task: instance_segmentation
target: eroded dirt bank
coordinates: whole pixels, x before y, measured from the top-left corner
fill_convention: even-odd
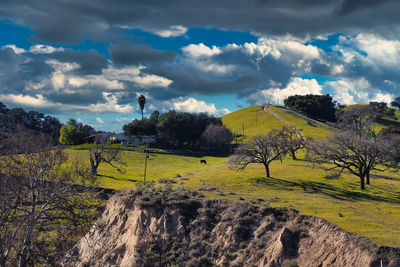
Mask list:
[[[146,195],[141,192],[131,193],[118,193],[110,199],[103,214],[90,231],[68,254],[63,262],[63,266],[172,266],[265,266],[381,266],[381,260],[384,265],[400,265],[400,250],[386,247],[379,247],[368,239],[345,231],[323,219],[299,214],[296,210],[288,208],[271,208],[266,205],[240,204],[222,200],[206,200],[194,197],[188,192],[174,193],[161,191],[152,195]]]

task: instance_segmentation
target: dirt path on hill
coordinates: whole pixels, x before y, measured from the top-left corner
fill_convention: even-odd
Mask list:
[[[295,131],[296,134],[298,139],[303,140],[304,140],[304,136],[302,134],[300,130],[299,130],[293,125],[283,118],[283,117],[276,113],[271,110],[268,106],[264,106],[264,111],[269,113],[280,121],[291,129]]]

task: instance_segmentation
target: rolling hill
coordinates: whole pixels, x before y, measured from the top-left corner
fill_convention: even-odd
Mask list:
[[[251,106],[228,114],[222,117],[223,123],[236,134],[240,134],[246,137],[266,133],[273,129],[279,129],[285,124],[295,127],[300,130],[305,137],[310,137],[317,139],[328,136],[335,129],[325,124],[307,117],[297,112],[282,107],[270,106]],[[389,126],[395,126],[400,128],[400,111],[396,110],[394,117],[383,117],[378,122],[374,122],[373,126],[375,130],[379,131]],[[347,110],[363,104],[359,104],[357,105],[350,105],[346,106]]]
[[[252,106],[239,110],[235,111],[222,117],[223,123],[236,134],[244,134],[245,137],[266,133],[273,129],[278,129],[287,124],[295,127],[300,130],[305,137],[311,137],[317,139],[328,136],[334,129],[325,124],[307,117],[294,111],[279,107],[271,106]]]

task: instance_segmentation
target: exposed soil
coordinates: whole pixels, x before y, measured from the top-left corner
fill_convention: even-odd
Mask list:
[[[90,231],[68,254],[62,264],[66,266],[212,266],[338,266],[382,266],[400,265],[400,249],[380,247],[368,239],[345,231],[321,218],[301,215],[298,211],[290,208],[271,208],[266,205],[240,204],[222,200],[205,200],[201,198],[194,198],[186,194],[171,198],[167,193],[161,198],[151,198],[142,194],[125,192],[117,194],[110,198],[103,214]]]

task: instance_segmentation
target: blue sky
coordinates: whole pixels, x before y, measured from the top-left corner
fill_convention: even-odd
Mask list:
[[[0,100],[10,108],[21,107],[27,110],[37,110],[57,117],[63,122],[73,117],[100,130],[121,131],[122,125],[140,116],[136,98],[143,93],[147,99],[145,111],[146,117],[154,110],[165,112],[172,109],[191,112],[206,112],[217,117],[252,104],[282,104],[285,97],[295,94],[330,94],[341,104],[366,103],[373,101],[388,102],[399,95],[400,75],[400,2],[391,0],[377,1],[344,0],[319,2],[306,0],[272,1],[207,1],[180,0],[172,2],[157,0],[147,2],[137,1],[107,0],[71,2],[58,0],[48,1],[21,0],[0,2]]]

